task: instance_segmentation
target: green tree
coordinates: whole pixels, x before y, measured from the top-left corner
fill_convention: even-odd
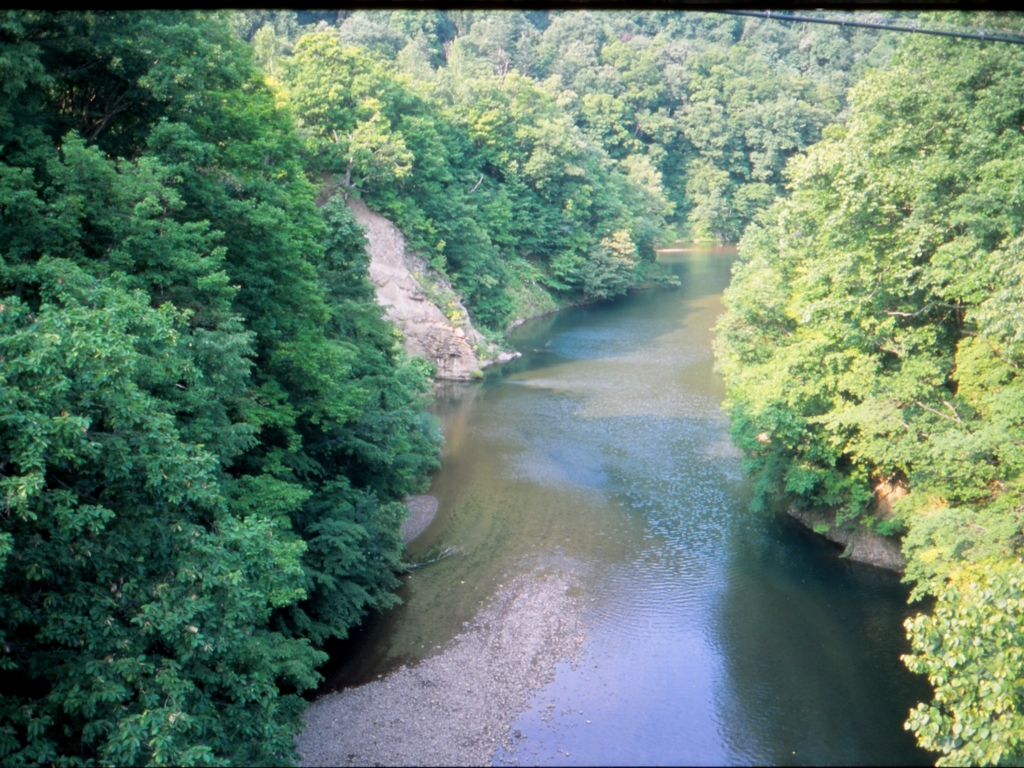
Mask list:
[[[1015,47],[909,38],[889,69],[869,75],[851,93],[851,113],[845,125],[826,128],[825,139],[789,164],[791,197],[778,203],[747,231],[719,330],[719,356],[726,379],[735,440],[746,452],[762,506],[770,500],[835,511],[838,521],[903,535],[907,579],[915,582],[914,597],[930,592],[940,598],[936,613],[907,625],[916,649],[907,664],[930,675],[937,686],[935,701],[912,712],[909,724],[925,747],[944,750],[954,764],[1019,760],[1020,729],[1008,704],[1017,694],[1006,643],[1020,644],[1014,570],[1024,518],[1020,501],[1024,418],[1016,369],[1022,360],[1020,254],[1024,213],[1015,182],[1024,167],[1023,111],[1013,93],[1024,84],[1024,55]],[[883,482],[909,490],[889,517],[875,504],[874,491]],[[997,601],[998,611],[983,606],[987,594]],[[998,698],[996,714],[986,702]]]
[[[233,36],[223,17],[191,13],[51,14],[23,12],[3,17],[4,88],[0,96],[0,302],[0,459],[3,662],[0,749],[10,760],[135,763],[278,763],[290,760],[304,702],[296,694],[318,682],[314,667],[326,658],[313,645],[346,633],[367,611],[392,604],[403,508],[398,502],[436,466],[437,430],[422,411],[428,372],[405,359],[368,286],[361,233],[334,208],[318,211],[290,113],[278,108],[246,45]]]
[[[346,148],[348,159],[338,158],[334,146],[350,147],[361,132],[376,132],[379,147],[402,147],[409,165],[399,166],[379,153],[387,172],[362,174],[361,193],[380,210],[392,216],[409,236],[411,245],[454,281],[479,322],[501,329],[510,318],[515,281],[512,263],[536,264],[551,290],[584,297],[589,286],[603,285],[594,297],[621,293],[636,280],[630,266],[627,279],[597,281],[587,277],[609,269],[600,241],[625,227],[646,252],[654,238],[668,204],[661,192],[658,171],[638,161],[625,173],[607,168],[600,148],[590,144],[550,95],[513,69],[469,67],[475,75],[450,65],[429,81],[416,83],[388,64],[323,34],[306,37],[297,47],[286,84],[287,95],[307,133],[309,153],[347,189],[355,187],[354,178],[375,161],[359,164],[359,155]],[[489,35],[512,35],[514,30],[483,25],[475,40],[486,47]],[[460,48],[472,60],[475,43],[468,42]],[[635,261],[616,261],[615,273]]]
[[[1024,655],[1020,643],[1024,605],[1024,574],[1019,560],[981,564],[957,573],[954,579],[940,590],[934,613],[907,620],[905,624],[914,652],[903,657],[910,670],[927,676],[935,691],[933,703],[912,709],[905,727],[914,732],[923,747],[942,754],[936,764],[955,766],[1018,764],[1024,748],[1024,698],[1020,683],[1024,675]]]
[[[393,94],[399,86],[381,64],[357,48],[343,45],[339,39],[326,33],[302,38],[290,63],[289,80],[302,85],[290,89],[289,96],[308,138],[307,144],[320,165],[326,170],[344,174],[342,185],[347,188],[363,186],[368,180],[398,180],[408,174],[412,158],[400,130],[394,130],[389,114],[395,107],[388,91]]]
[[[188,317],[166,305],[154,310],[145,294],[92,278],[69,260],[45,258],[17,281],[30,302],[6,292],[0,303],[0,356],[5,360],[0,379],[0,446],[6,558],[0,616],[4,697],[0,709],[0,754],[12,762],[88,760],[126,764],[276,763],[290,758],[303,702],[295,695],[280,696],[280,688],[304,689],[316,683],[313,667],[324,658],[304,642],[265,629],[272,610],[301,598],[301,543],[268,516],[231,516],[219,490],[217,458],[199,446],[181,441],[172,413],[136,383],[154,347],[171,356]],[[9,288],[13,270],[4,261],[1,284]]]
[[[600,242],[626,228],[637,247],[637,262],[628,281],[612,281],[618,293],[651,274],[652,244],[672,220],[699,238],[736,241],[747,223],[781,191],[781,169],[787,158],[816,140],[841,108],[852,73],[874,54],[879,34],[838,30],[805,40],[784,24],[690,14],[656,17],[633,13],[559,13],[546,15],[471,11],[445,13],[361,12],[344,21],[339,35],[321,31],[305,38],[281,87],[303,126],[308,151],[317,167],[394,219],[416,249],[451,280],[483,327],[499,330],[512,318],[513,296],[524,290],[519,275],[530,274],[561,301],[586,300],[607,255]]]

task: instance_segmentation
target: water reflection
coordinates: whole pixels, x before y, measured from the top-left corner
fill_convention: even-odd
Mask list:
[[[490,373],[480,385],[452,387],[438,394],[437,408],[446,436],[443,465],[430,490],[440,501],[439,517],[409,548],[413,557],[449,545],[464,553],[413,573],[400,592],[405,604],[369,626],[346,651],[353,660],[331,680],[336,685],[356,682],[435,651],[451,639],[506,578],[556,562],[581,562],[589,632],[584,658],[575,669],[564,667],[513,726],[523,734],[516,753],[497,756],[527,764],[910,763],[928,762],[901,727],[905,711],[928,691],[899,664],[906,591],[895,577],[836,560],[828,546],[780,520],[749,516],[749,492],[720,407],[724,389],[712,366],[711,333],[735,253],[724,248],[672,255],[664,262],[681,280],[681,289],[636,293],[623,300],[565,312],[524,325],[513,338],[523,357]]]

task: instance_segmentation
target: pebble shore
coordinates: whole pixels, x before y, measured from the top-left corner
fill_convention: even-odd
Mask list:
[[[306,727],[297,742],[301,766],[369,765],[452,766],[491,765],[499,745],[514,753],[516,739],[510,732],[511,723],[529,704],[533,692],[553,679],[556,663],[577,660],[584,638],[577,584],[568,571],[538,575],[522,575],[500,588],[494,598],[447,648],[413,666],[405,666],[377,681],[321,697],[307,709]]]

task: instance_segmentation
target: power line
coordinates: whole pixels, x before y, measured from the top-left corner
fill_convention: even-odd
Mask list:
[[[1014,44],[1024,44],[1024,38],[1016,38],[993,34],[960,32],[931,29],[905,25],[895,25],[849,19],[833,19],[811,16],[764,11],[712,10],[708,12],[762,18],[770,20],[804,22],[887,30],[949,37],[973,39]]]

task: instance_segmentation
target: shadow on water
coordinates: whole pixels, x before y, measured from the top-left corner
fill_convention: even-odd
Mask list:
[[[722,737],[731,745],[730,762],[788,764],[931,764],[935,759],[916,747],[913,738],[901,728],[910,707],[931,697],[927,681],[909,674],[899,657],[910,649],[902,630],[903,620],[921,609],[906,604],[908,590],[895,574],[838,558],[838,547],[814,535],[788,518],[774,517],[752,524],[736,539],[730,577],[717,608],[714,635],[722,655],[727,683],[719,688],[716,705],[720,712]]]
[[[750,493],[720,405],[725,391],[712,365],[712,332],[735,253],[727,248],[668,254],[662,263],[682,281],[679,289],[640,291],[618,301],[578,308],[526,323],[511,338],[524,357],[489,372],[482,383],[441,389],[434,404],[446,437],[442,466],[429,491],[439,499],[439,515],[408,550],[413,559],[451,545],[461,553],[406,575],[401,592],[404,605],[371,620],[347,642],[330,650],[336,660],[323,689],[359,684],[443,649],[509,578],[578,562],[588,636],[576,667],[560,666],[553,682],[536,692],[532,706],[515,720],[516,752],[500,751],[495,760],[539,764],[930,763],[901,726],[909,707],[928,696],[928,686],[901,666],[907,590],[895,576],[837,559],[835,549],[782,519],[750,515]]]

